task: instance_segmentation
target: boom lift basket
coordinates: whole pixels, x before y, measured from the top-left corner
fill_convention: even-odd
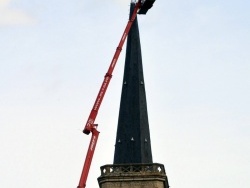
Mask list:
[[[142,0],[142,5],[139,11],[138,10],[138,14],[146,14],[148,10],[152,7],[155,1],[156,0],[146,0],[143,2]]]

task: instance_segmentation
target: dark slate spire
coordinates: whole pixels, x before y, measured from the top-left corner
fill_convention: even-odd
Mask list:
[[[114,164],[137,163],[152,163],[152,157],[150,135],[148,119],[147,110],[145,87],[143,73],[141,50],[139,33],[138,22],[136,18],[128,35],[127,44],[125,64],[123,83],[120,105],[117,133],[116,141],[115,145]],[[130,15],[131,16],[135,4],[131,2]]]

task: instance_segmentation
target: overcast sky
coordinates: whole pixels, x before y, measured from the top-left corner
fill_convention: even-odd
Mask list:
[[[128,19],[130,0],[76,0],[72,1],[60,0],[0,0],[0,137],[0,188],[50,188],[54,187],[67,188],[77,187],[90,137],[81,133],[85,123],[126,24]],[[138,16],[140,31],[150,127],[153,153],[153,162],[164,163],[171,188],[233,188],[237,187],[250,188],[250,52],[250,2],[246,0],[184,0],[157,0],[146,16]],[[86,187],[98,188],[97,178],[100,174],[99,167],[113,162],[114,147],[123,74],[125,49],[123,50],[96,121],[99,125],[100,136]]]

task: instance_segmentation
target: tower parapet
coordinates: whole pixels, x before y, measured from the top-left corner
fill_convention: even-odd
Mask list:
[[[169,188],[168,182],[164,166],[163,164],[156,163],[152,163],[150,164],[130,164],[110,165],[106,165],[101,167],[101,175],[98,179],[99,185],[102,188],[157,188]]]

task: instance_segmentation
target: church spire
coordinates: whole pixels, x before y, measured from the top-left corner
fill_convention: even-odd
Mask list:
[[[123,84],[121,98],[116,141],[115,145],[114,164],[141,163],[152,163],[152,156],[151,147],[149,126],[148,119],[146,98],[145,87],[143,72],[141,49],[137,17],[134,22],[128,35],[124,73]],[[135,5],[132,1],[130,11],[130,17],[132,13]]]
[[[135,19],[127,38],[127,44],[124,74],[121,98],[115,147],[114,160],[112,165],[107,165],[101,166],[101,176],[98,178],[99,188],[151,188],[155,187],[160,188],[169,188],[169,186],[164,165],[159,163],[152,163],[152,157],[150,135],[147,111],[146,95],[145,90],[145,86],[143,74],[142,60],[138,21]],[[146,12],[155,0],[146,0],[140,9],[142,13]],[[130,11],[130,18],[135,5],[132,1]]]

